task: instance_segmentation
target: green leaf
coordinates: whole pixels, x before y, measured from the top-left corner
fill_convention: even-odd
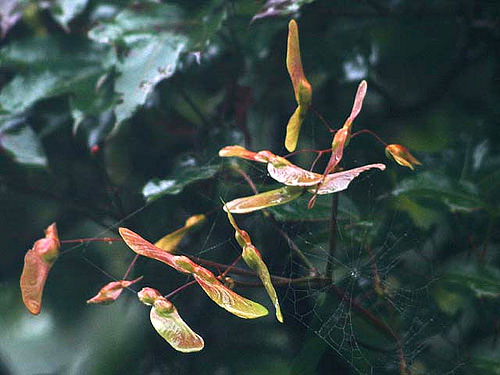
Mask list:
[[[262,18],[277,16],[284,16],[292,14],[297,12],[300,8],[302,6],[309,3],[311,3],[315,0],[267,0],[263,7],[261,9],[252,19],[252,21]]]
[[[68,23],[72,20],[78,15],[83,12],[86,6],[87,6],[88,0],[56,0],[52,5],[50,9],[53,16],[57,21],[65,30],[69,30]]]
[[[213,177],[218,172],[220,165],[208,164],[200,166],[185,164],[185,167],[179,166],[167,179],[155,179],[148,182],[142,189],[142,194],[147,201],[151,201],[159,198],[165,195],[175,195],[180,193],[186,186],[195,182]]]
[[[157,83],[164,79],[171,77],[176,70],[180,55],[188,41],[184,36],[171,33],[161,33],[156,36],[148,36],[144,38],[139,38],[135,41],[126,58],[117,64],[117,69],[121,75],[116,79],[115,88],[116,92],[121,96],[121,103],[115,108],[116,120],[117,124],[121,123],[132,115],[138,107],[144,104],[148,96],[153,90]]]
[[[481,345],[475,348],[472,357],[470,365],[473,369],[470,373],[485,375],[500,375],[500,345],[496,339],[497,338],[492,337],[490,341],[497,344],[493,346],[489,343]]]
[[[496,298],[500,297],[500,272],[497,268],[487,265],[481,265],[471,264],[468,262],[467,264],[463,263],[454,263],[447,266],[447,271],[444,276],[444,280],[450,283],[459,285],[470,290],[478,298]]]
[[[38,136],[24,120],[23,118],[8,116],[0,116],[0,148],[4,150],[18,163],[38,167],[47,167],[47,159]]]
[[[433,209],[425,207],[415,201],[415,200],[408,196],[401,196],[396,203],[396,208],[402,211],[406,211],[413,221],[416,226],[425,230],[429,229],[432,225],[440,222],[443,218],[441,214],[437,211]]]
[[[208,40],[219,28],[225,15],[225,8],[218,2],[207,9],[201,9],[198,14],[185,14],[182,9],[174,5],[147,2],[137,9],[124,9],[111,21],[102,23],[89,31],[89,37],[98,42],[120,46],[126,49],[124,56],[118,56],[116,67],[119,74],[115,84],[115,90],[121,97],[121,102],[115,109],[117,125],[127,119],[143,104],[158,82],[170,77],[175,73],[182,53],[205,47]]]
[[[472,212],[478,209],[485,208],[485,204],[478,195],[477,189],[471,184],[455,181],[440,173],[427,171],[402,181],[392,190],[392,195],[396,197],[408,196],[413,199],[424,198],[424,199],[441,203],[448,207],[451,212]]]
[[[446,288],[438,286],[432,290],[432,295],[436,303],[440,309],[442,311],[448,315],[451,316],[455,315],[458,311],[464,307],[465,303],[464,296],[458,293],[451,291]]]
[[[99,78],[109,68],[113,61],[109,47],[97,45],[86,40],[75,38],[62,38],[44,37],[27,39],[18,43],[12,44],[0,51],[0,63],[18,71],[18,74],[0,91],[0,110],[11,113],[19,113],[24,111],[40,100],[63,94],[71,94],[76,104],[91,100],[96,97],[95,88]],[[84,112],[85,106],[79,104],[80,110]]]

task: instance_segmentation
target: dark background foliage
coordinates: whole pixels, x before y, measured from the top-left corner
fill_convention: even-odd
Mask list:
[[[500,370],[500,270],[498,218],[500,178],[499,130],[499,7],[496,1],[435,1],[227,0],[134,2],[113,0],[37,1],[5,0],[0,4],[0,203],[2,258],[0,265],[0,361],[3,372],[17,374],[197,374],[307,374],[334,373],[400,374],[401,351],[410,374],[498,374]],[[48,277],[41,316],[30,316],[22,305],[18,283],[25,252],[53,220],[57,222],[61,239],[115,236],[117,226],[126,226],[153,240],[181,226],[188,216],[219,208],[204,227],[186,238],[181,247],[187,253],[229,264],[239,253],[218,198],[228,200],[252,193],[242,178],[216,152],[225,145],[242,144],[253,150],[268,149],[283,156],[284,127],[296,104],[285,65],[287,23],[292,16],[298,20],[305,72],[314,87],[313,105],[335,128],[343,124],[360,79],[368,80],[368,96],[354,130],[369,128],[390,143],[400,143],[410,148],[423,164],[414,173],[387,160],[388,170],[362,177],[340,196],[338,246],[332,258],[328,254],[330,198],[320,199],[314,211],[306,211],[306,200],[271,210],[277,225],[266,225],[261,213],[238,217],[238,222],[251,233],[273,274],[291,278],[308,274],[276,228],[288,234],[321,271],[329,260],[333,262],[336,293],[309,285],[287,286],[278,290],[285,314],[285,325],[278,324],[272,316],[252,321],[241,320],[219,309],[197,289],[187,289],[174,300],[182,316],[207,342],[203,352],[188,355],[175,352],[151,329],[146,308],[128,291],[113,305],[102,307],[84,304],[102,285],[123,274],[134,255],[121,244],[97,244],[63,247],[64,253]],[[168,293],[186,280],[157,262],[140,259],[132,275],[146,275],[143,283]],[[365,134],[351,141],[343,163],[347,167],[383,161],[383,147]],[[328,148],[332,138],[318,118],[308,114],[298,148]],[[270,183],[263,167],[246,162],[237,162],[261,188]],[[398,335],[399,344],[366,315],[369,311]],[[259,301],[266,301],[260,289],[238,288],[238,292]],[[312,157],[301,155],[294,161],[306,167]],[[381,297],[374,292],[377,276],[384,291]]]

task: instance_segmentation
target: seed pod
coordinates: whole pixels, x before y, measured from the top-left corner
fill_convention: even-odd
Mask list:
[[[29,312],[35,315],[39,314],[41,309],[42,297],[43,291],[49,271],[59,255],[60,244],[57,231],[56,223],[52,223],[45,231],[45,237],[36,241],[32,249],[28,250],[25,256],[23,270],[20,279],[20,285],[23,301]]]

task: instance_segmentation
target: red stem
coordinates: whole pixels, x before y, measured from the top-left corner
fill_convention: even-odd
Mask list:
[[[179,287],[171,292],[164,297],[167,299],[172,298],[172,297],[188,287],[196,283],[196,280],[192,280],[188,282]]]
[[[287,158],[300,153],[309,152],[313,152],[322,154],[325,153],[331,152],[333,150],[330,148],[322,150],[312,149],[304,149],[300,150],[287,154],[282,157]]]
[[[320,152],[314,160],[309,170],[312,171],[314,168],[316,164],[322,156],[325,153]]]
[[[234,266],[241,260],[242,256],[243,255],[239,255],[232,263],[219,277],[223,279]]]
[[[88,242],[114,242],[123,241],[122,238],[106,237],[102,237],[104,238],[84,238],[76,239],[64,240],[60,240],[60,243],[63,244],[79,243],[82,244]]]
[[[376,133],[368,129],[363,129],[361,130],[356,132],[351,135],[351,138],[353,138],[363,133],[366,133],[371,135],[376,138],[379,142],[385,146],[387,146],[387,143],[382,140]]]
[[[135,254],[135,255],[128,267],[125,273],[122,278],[122,280],[126,280],[126,279],[129,275],[139,256],[139,254]]]
[[[333,129],[328,122],[329,121],[326,121],[322,115],[314,109],[315,108],[311,106],[310,108],[312,112],[316,115],[325,126],[328,130],[330,133],[334,133],[336,130]]]

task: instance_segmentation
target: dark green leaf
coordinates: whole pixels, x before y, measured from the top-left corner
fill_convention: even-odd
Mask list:
[[[210,37],[218,30],[225,15],[225,10],[223,6],[212,5],[208,10],[202,11],[198,14],[186,16],[178,6],[150,2],[145,4],[139,9],[126,9],[119,13],[112,21],[103,23],[90,30],[89,37],[98,42],[122,46],[127,50],[124,57],[119,60],[116,66],[119,75],[115,84],[115,91],[122,97],[122,101],[115,109],[117,125],[128,118],[143,104],[158,82],[172,76],[178,68],[179,60],[182,53],[204,48]]]
[[[500,375],[500,345],[494,336],[490,341],[497,344],[493,346],[489,343],[478,346],[474,351],[472,355],[471,366],[474,370],[470,373],[485,375]]]
[[[18,0],[3,0],[0,5],[0,38],[4,38],[9,30],[21,19],[22,13],[19,2]]]
[[[445,274],[444,279],[449,282],[466,288],[473,292],[477,298],[496,298],[500,297],[500,271],[496,268],[486,265],[480,266],[475,264],[467,263],[450,264],[447,268],[448,270]]]
[[[86,6],[87,6],[88,0],[56,0],[51,7],[51,12],[60,25],[65,29],[68,30],[68,23],[81,13],[82,13]]]
[[[311,3],[315,0],[267,0],[262,8],[252,19],[252,21],[262,18],[270,17],[275,16],[284,16],[292,14],[297,12],[300,8],[302,6],[309,3]]]
[[[326,221],[330,220],[331,212],[331,203],[334,196],[331,195],[318,196],[316,203],[313,209],[308,209],[307,205],[310,198],[310,195],[304,195],[285,205],[277,206],[269,208],[276,220],[281,221]],[[338,205],[339,214],[346,217],[352,217],[359,218],[359,211],[353,201],[348,197],[343,195],[339,199],[339,207]]]
[[[155,200],[165,195],[175,195],[180,193],[184,188],[186,186],[195,182],[213,177],[218,172],[220,165],[208,164],[199,166],[186,163],[182,166],[178,167],[168,178],[162,179],[155,179],[150,181],[143,187],[142,192],[147,201]]]
[[[109,49],[94,45],[84,40],[76,40],[49,38],[31,38],[0,51],[0,62],[5,65],[20,70],[19,74],[4,87],[0,94],[0,106],[3,111],[10,113],[18,113],[24,111],[40,100],[63,94],[73,94],[78,103],[89,98],[89,87],[95,87],[99,78],[112,61],[112,57],[108,53]],[[96,96],[91,94],[91,98]]]
[[[445,205],[453,212],[471,212],[485,207],[485,205],[478,196],[477,189],[470,183],[453,181],[445,175],[427,171],[401,181],[392,191],[392,195],[398,197],[424,198],[432,201],[436,201]]]
[[[47,167],[47,160],[37,135],[25,121],[23,118],[16,118],[5,116],[0,116],[0,148],[6,151],[17,163],[40,167]]]

